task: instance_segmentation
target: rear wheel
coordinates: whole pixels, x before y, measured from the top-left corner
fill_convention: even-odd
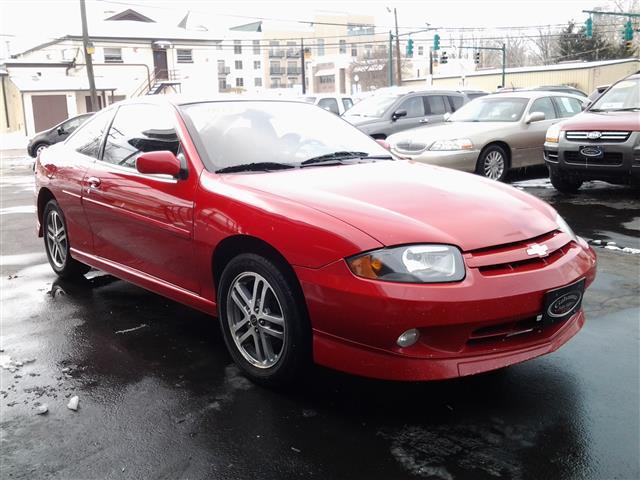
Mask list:
[[[43,217],[44,238],[46,254],[49,262],[52,268],[57,275],[63,278],[75,278],[83,275],[89,271],[90,267],[73,259],[70,254],[70,247],[65,219],[61,209],[55,200],[50,200],[46,205],[44,210]]]
[[[36,158],[39,156],[42,151],[43,151],[50,146],[46,143],[40,143],[36,145],[33,150],[34,153]]]
[[[583,180],[575,177],[571,177],[564,174],[556,169],[550,169],[550,180],[555,189],[563,193],[576,193],[583,184]]]
[[[476,173],[485,177],[498,181],[502,181],[505,179],[509,166],[507,153],[504,148],[498,145],[490,145],[484,149],[481,153],[476,166]]]
[[[251,380],[269,386],[279,386],[292,382],[310,362],[310,333],[309,324],[301,298],[289,276],[271,260],[255,254],[241,254],[230,261],[221,277],[218,298],[219,315],[223,334],[227,347],[234,360]]]

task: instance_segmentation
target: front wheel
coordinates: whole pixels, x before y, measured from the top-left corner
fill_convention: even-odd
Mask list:
[[[490,179],[498,181],[503,181],[507,175],[508,167],[508,159],[506,151],[501,146],[495,145],[491,145],[482,151],[476,165],[476,173]]]
[[[310,328],[301,296],[289,275],[267,258],[254,254],[241,254],[229,262],[222,275],[218,295],[219,316],[225,342],[233,359],[251,380],[267,386],[278,386],[286,384],[297,378],[310,361]]]
[[[563,174],[559,171],[555,169],[550,169],[550,180],[555,189],[563,193],[576,193],[583,184],[583,180],[574,177],[570,177]]]
[[[83,275],[89,271],[90,267],[77,261],[70,256],[70,247],[65,219],[61,209],[55,200],[50,200],[45,207],[43,217],[44,238],[46,254],[51,267],[58,276],[69,279],[78,277]]]

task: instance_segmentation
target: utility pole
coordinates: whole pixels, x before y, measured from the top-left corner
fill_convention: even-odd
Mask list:
[[[98,100],[96,92],[93,67],[92,58],[93,46],[89,47],[89,41],[87,24],[85,0],[80,0],[81,19],[82,23],[83,46],[87,69],[91,102],[91,111],[98,111]]]
[[[303,38],[301,38],[301,47],[300,51],[301,59],[302,87],[302,93],[306,95],[306,82],[305,61],[305,56]]]
[[[395,29],[396,35],[396,53],[397,59],[396,57],[397,67],[397,85],[400,86],[402,85],[401,64],[400,41],[399,36],[397,16],[397,12],[394,6]]]
[[[389,34],[388,59],[388,85],[392,87],[394,82],[393,65],[393,35],[390,29]]]
[[[502,83],[502,88],[506,87],[505,86],[505,82],[506,58],[506,46],[504,42],[502,45]]]

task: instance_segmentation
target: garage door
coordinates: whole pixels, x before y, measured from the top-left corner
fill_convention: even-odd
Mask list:
[[[55,125],[68,118],[67,102],[66,95],[32,95],[32,101],[35,129],[36,133],[45,130]]]

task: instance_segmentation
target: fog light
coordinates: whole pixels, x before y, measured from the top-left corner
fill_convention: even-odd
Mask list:
[[[408,347],[414,345],[418,341],[420,334],[417,329],[409,329],[400,335],[397,340],[397,344],[401,347]]]

